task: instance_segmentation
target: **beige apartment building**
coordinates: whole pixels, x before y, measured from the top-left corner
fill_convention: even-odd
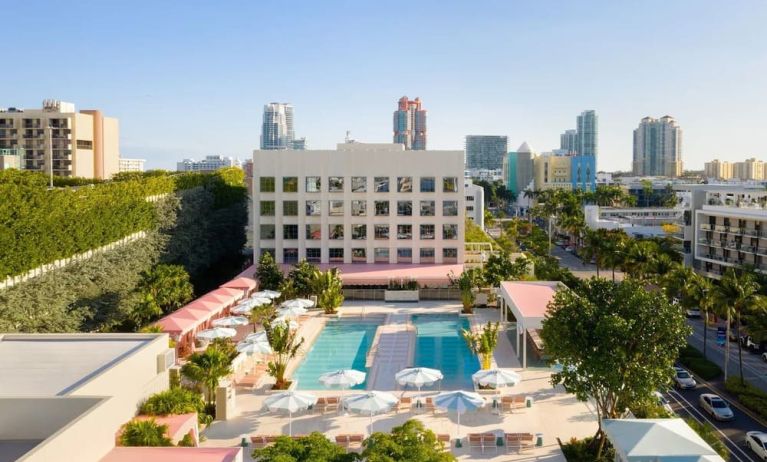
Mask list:
[[[727,161],[720,161],[716,159],[710,162],[704,163],[704,172],[706,177],[724,180],[737,179],[745,181],[753,180],[758,181],[767,179],[767,163],[755,158],[751,158],[744,161],[731,163]]]
[[[74,104],[53,100],[45,100],[41,109],[22,109],[14,108],[0,109],[0,149],[12,150],[19,158],[20,169],[39,171],[65,177],[77,177],[107,179],[119,171],[119,124],[117,119],[105,116],[98,110],[82,110],[77,112]]]
[[[545,154],[534,158],[533,162],[534,170],[533,175],[535,190],[539,191],[547,189],[572,189],[571,168],[572,158],[568,156],[547,155]]]

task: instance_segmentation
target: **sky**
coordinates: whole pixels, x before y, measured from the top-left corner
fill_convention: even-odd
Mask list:
[[[539,152],[559,148],[559,133],[574,127],[577,114],[591,108],[599,113],[599,170],[630,170],[632,153],[632,132],[643,116],[673,115],[683,129],[683,158],[686,169],[699,169],[712,158],[735,161],[754,156],[766,160],[764,139],[767,112],[767,0],[520,1],[215,1],[43,1],[10,3],[3,8],[4,68],[0,76],[0,107],[38,108],[47,97],[75,103],[78,109],[97,108],[120,120],[121,156],[147,158],[147,168],[174,168],[176,160],[213,154],[247,158],[259,144],[263,105],[274,101],[294,104],[296,136],[306,137],[310,149],[332,149],[350,129],[352,137],[362,142],[391,142],[393,112],[400,96],[420,97],[428,113],[428,148],[433,149],[463,149],[465,134],[508,135],[511,151],[526,140]]]

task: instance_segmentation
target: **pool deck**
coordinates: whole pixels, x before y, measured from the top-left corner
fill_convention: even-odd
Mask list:
[[[515,409],[513,413],[494,414],[488,406],[478,411],[461,415],[461,435],[464,439],[464,448],[450,448],[459,460],[522,461],[565,461],[556,439],[567,440],[572,437],[591,436],[596,430],[596,414],[591,405],[578,401],[560,387],[553,388],[549,382],[550,371],[541,369],[522,370],[507,335],[501,335],[495,354],[496,367],[511,368],[522,374],[522,382],[503,393],[532,397],[535,403],[529,408]],[[459,313],[460,304],[441,301],[396,304],[379,302],[347,302],[341,309],[341,316],[387,315],[385,327],[379,328],[378,337],[389,333],[400,340],[378,340],[379,344],[370,346],[376,349],[369,382],[375,382],[375,389],[393,391],[396,396],[423,397],[437,395],[437,390],[425,389],[419,393],[415,391],[398,391],[393,379],[394,372],[401,369],[399,362],[412,359],[414,335],[409,329],[406,314]],[[263,406],[270,380],[264,380],[253,391],[241,388],[237,389],[236,404],[239,414],[230,420],[214,422],[204,433],[207,439],[202,445],[206,447],[233,447],[239,445],[243,436],[288,434],[288,415],[266,411]],[[304,434],[319,430],[331,439],[342,433],[369,433],[369,417],[352,414],[329,412],[321,414],[308,411],[293,415],[293,434]],[[544,446],[521,453],[506,453],[503,446],[497,453],[493,447],[483,453],[479,449],[470,450],[465,442],[467,433],[500,433],[506,432],[543,433]],[[387,431],[411,418],[416,418],[436,433],[448,433],[454,441],[457,436],[456,417],[455,413],[403,412],[397,413],[392,412],[374,416],[374,430]],[[307,346],[317,338],[327,317],[316,314],[301,323],[299,334],[307,338]],[[478,309],[472,317],[473,326],[498,319],[498,311],[494,309]],[[338,396],[343,393],[336,390],[318,390],[310,392],[318,396]],[[299,357],[292,361],[288,371],[293,371],[303,358]],[[244,453],[246,461],[251,460],[249,447]],[[408,335],[413,336],[406,342],[401,340]],[[401,347],[405,342],[408,346],[407,352]],[[346,394],[359,393],[348,390]]]

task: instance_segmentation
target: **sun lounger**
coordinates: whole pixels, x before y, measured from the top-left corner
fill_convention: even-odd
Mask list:
[[[349,446],[352,447],[361,448],[363,440],[364,440],[364,435],[362,434],[350,434],[349,436],[348,434],[349,442]]]
[[[267,435],[255,435],[250,438],[254,449],[258,449],[263,448],[275,443],[278,437],[279,436]]]
[[[434,404],[433,400],[434,399],[426,397],[428,398],[425,398],[424,410],[427,412],[437,413],[438,409]]]
[[[501,407],[503,412],[513,412],[513,409],[525,407],[525,401],[524,396],[520,395],[514,395],[512,396],[503,396],[501,399]]]
[[[445,443],[447,447],[450,447],[450,435],[448,434],[437,434],[437,440],[440,442]]]
[[[344,434],[342,435],[336,435],[335,440],[336,444],[344,448],[348,448],[349,446],[349,435]]]
[[[330,411],[336,411],[336,413],[339,409],[340,402],[340,398],[338,397],[327,397],[326,400],[325,410]]]
[[[483,441],[483,437],[481,434],[471,433],[467,436],[469,446],[470,450],[476,449],[480,449],[484,453]]]
[[[327,403],[326,398],[322,397],[319,397],[313,407],[313,410],[319,413],[324,413],[325,409],[326,409]]]
[[[505,433],[505,441],[508,453],[515,448],[519,453],[526,449],[530,449],[534,447],[533,435],[529,433]]]
[[[497,453],[497,439],[495,434],[491,433],[483,433],[482,436],[482,442],[483,450],[493,448]]]
[[[410,411],[413,405],[412,398],[406,397],[402,397],[399,401],[395,410],[398,414],[401,411]]]

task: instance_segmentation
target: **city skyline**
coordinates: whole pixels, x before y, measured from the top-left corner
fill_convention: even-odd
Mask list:
[[[147,168],[171,168],[182,155],[202,156],[213,153],[242,158],[259,145],[261,108],[270,101],[286,101],[301,109],[301,134],[311,141],[311,149],[331,148],[349,129],[360,142],[391,142],[391,107],[402,94],[419,95],[429,110],[429,149],[461,149],[465,135],[478,133],[507,136],[512,147],[526,140],[543,151],[557,148],[562,130],[572,126],[571,116],[589,107],[600,115],[600,170],[630,170],[632,159],[632,132],[638,120],[647,115],[673,114],[685,129],[685,168],[702,170],[704,162],[716,158],[733,161],[748,157],[765,158],[758,134],[767,121],[763,108],[767,97],[758,77],[767,71],[767,41],[761,25],[767,17],[767,5],[758,1],[744,5],[682,1],[671,4],[652,2],[640,10],[605,2],[554,5],[485,3],[481,9],[470,5],[428,3],[407,7],[418,19],[425,57],[409,61],[393,79],[390,75],[410,37],[393,33],[389,24],[399,21],[399,9],[390,5],[303,5],[290,13],[276,4],[241,4],[228,8],[203,4],[181,10],[171,5],[152,5],[157,14],[143,14],[149,3],[125,5],[17,5],[8,12],[8,34],[24,41],[26,47],[8,49],[10,59],[24,60],[25,49],[36,50],[24,73],[3,73],[1,87],[15,89],[0,102],[2,106],[33,107],[46,97],[76,102],[83,107],[98,107],[121,120],[122,155],[147,159]],[[262,49],[262,59],[281,73],[259,72],[258,65],[243,58],[246,52],[289,20],[301,32],[287,36],[279,50]],[[90,30],[52,38],[52,26],[77,18],[91,23]],[[503,55],[493,73],[480,73],[465,62]],[[247,18],[268,18],[256,33]],[[70,51],[78,53],[79,66],[68,66]],[[231,24],[224,30],[204,26],[213,23]],[[340,28],[326,28],[329,23],[342,24]],[[44,71],[56,67],[55,76]],[[162,18],[175,17],[170,25]]]

